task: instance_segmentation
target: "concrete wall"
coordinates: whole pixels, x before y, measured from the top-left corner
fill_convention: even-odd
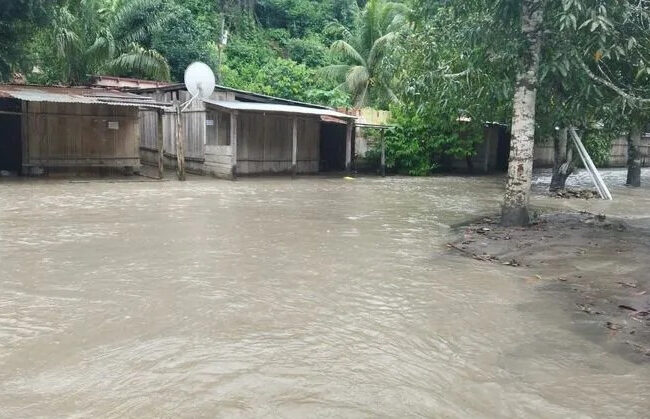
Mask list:
[[[534,163],[535,167],[552,167],[554,163],[554,157],[553,144],[552,139],[542,143],[536,143],[534,151]],[[609,159],[608,167],[627,167],[627,141],[626,137],[620,137],[612,142],[612,147]],[[647,135],[642,138],[641,155],[642,153],[642,166],[646,167],[650,166],[650,135]]]
[[[356,116],[358,124],[364,124],[387,125],[391,117],[391,113],[388,111],[378,110],[371,108],[339,108],[337,111],[351,115]],[[372,138],[366,136],[367,130],[357,126],[355,133],[355,142],[354,147],[357,158],[357,164],[364,164],[363,160],[368,152],[373,146],[373,142]]]
[[[106,105],[71,104],[59,103],[32,102],[23,104],[26,111],[23,115],[23,172],[35,174],[42,169],[71,168],[118,168],[129,167],[136,168],[140,166],[140,159],[138,147],[140,137],[138,108]]]

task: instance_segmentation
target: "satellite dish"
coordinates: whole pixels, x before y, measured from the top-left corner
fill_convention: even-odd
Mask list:
[[[185,71],[184,78],[185,86],[192,96],[193,100],[195,98],[205,99],[210,97],[214,91],[216,83],[214,74],[210,67],[204,63],[200,62],[195,62],[190,64]]]

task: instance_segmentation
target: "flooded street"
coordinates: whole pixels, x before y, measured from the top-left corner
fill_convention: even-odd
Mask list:
[[[635,363],[572,329],[572,307],[526,281],[527,270],[487,264],[454,255],[446,247],[454,225],[497,211],[502,198],[501,177],[356,178],[247,179],[231,182],[195,177],[186,182],[124,182],[15,179],[0,181],[0,417],[408,417],[542,417],[547,418],[646,417],[650,406],[650,363]],[[613,187],[616,202],[568,201],[537,197],[535,205],[604,211],[640,223],[650,223],[650,172],[645,171],[641,190]],[[618,171],[604,178],[618,185]]]

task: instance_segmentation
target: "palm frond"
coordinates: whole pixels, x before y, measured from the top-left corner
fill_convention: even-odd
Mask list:
[[[114,37],[110,31],[104,28],[100,33],[93,44],[86,50],[86,55],[91,62],[98,63],[104,61],[111,60],[115,58],[117,52],[117,48]]]
[[[160,80],[170,80],[170,69],[168,64],[164,57],[155,50],[145,49],[133,43],[130,50],[122,54],[116,58],[107,62],[104,67],[106,71],[114,75],[135,75]]]
[[[380,24],[384,31],[388,31],[393,25],[396,18],[408,16],[412,12],[407,5],[403,3],[395,2],[384,2],[379,20]]]
[[[364,66],[355,66],[351,67],[346,77],[346,82],[348,91],[355,95],[368,83],[370,79],[370,75],[367,68]]]
[[[66,7],[62,7],[56,14],[53,20],[53,33],[58,55],[61,57],[67,57],[75,55],[81,48],[82,40],[76,32],[75,30],[76,18]]]
[[[133,0],[117,10],[110,24],[109,28],[120,44],[127,45],[134,42],[140,42],[146,39],[148,35],[164,26],[171,18],[171,13],[165,13],[166,7],[164,0]]]
[[[372,68],[375,64],[379,62],[386,54],[387,50],[390,46],[391,42],[396,38],[396,32],[390,32],[376,40],[373,45],[369,53],[368,60],[368,66]]]
[[[319,69],[318,72],[325,77],[332,80],[341,80],[345,79],[346,75],[349,73],[351,66],[346,64],[339,64],[335,65],[330,65]]]
[[[358,51],[351,45],[347,42],[343,40],[338,40],[333,43],[331,47],[331,51],[344,57],[355,62],[356,64],[365,65],[366,63],[364,59]]]
[[[81,43],[81,40],[77,34],[73,30],[66,28],[58,28],[55,35],[57,50],[60,57],[68,57],[79,51]]]

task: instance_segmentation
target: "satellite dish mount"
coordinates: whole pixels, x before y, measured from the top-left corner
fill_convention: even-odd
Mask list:
[[[183,142],[184,131],[182,124],[182,114],[196,99],[206,99],[210,97],[214,91],[216,84],[215,75],[209,66],[201,62],[194,62],[187,67],[184,76],[185,87],[191,95],[191,98],[183,104],[177,103],[176,110],[176,144],[177,166],[177,173],[179,181],[185,181],[185,176],[184,140]]]
[[[184,80],[186,88],[192,96],[183,106],[184,111],[195,99],[205,99],[210,97],[214,91],[216,84],[215,75],[209,66],[201,62],[195,62],[190,64],[185,71]]]

